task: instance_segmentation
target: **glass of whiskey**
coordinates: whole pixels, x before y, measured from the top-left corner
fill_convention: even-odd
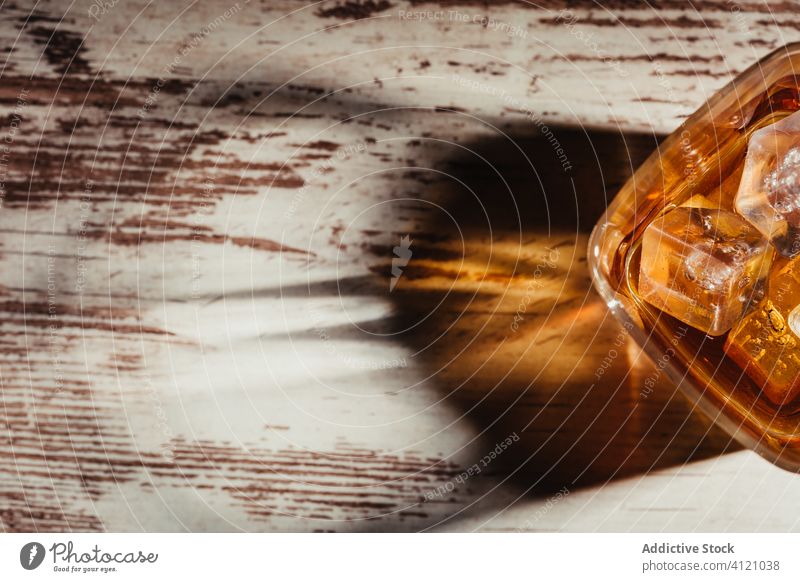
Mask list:
[[[800,45],[786,45],[753,65],[710,99],[669,136],[624,185],[594,229],[589,244],[590,267],[596,288],[639,345],[654,359],[665,363],[665,370],[695,404],[736,439],[780,467],[800,473]]]

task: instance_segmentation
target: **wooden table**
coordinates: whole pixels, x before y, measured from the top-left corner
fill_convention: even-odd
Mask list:
[[[666,133],[737,73],[771,50],[800,37],[794,2],[584,2],[358,1],[84,2],[3,5],[0,147],[1,295],[0,523],[4,531],[276,531],[494,530],[563,531],[795,530],[800,480],[736,446],[689,406],[628,341],[590,285],[585,253],[588,232],[620,185]]]

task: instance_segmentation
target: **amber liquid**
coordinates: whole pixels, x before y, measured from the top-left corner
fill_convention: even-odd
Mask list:
[[[703,396],[722,408],[757,438],[768,440],[773,447],[800,447],[800,397],[779,407],[761,395],[761,387],[722,351],[729,333],[714,337],[693,328],[646,303],[637,293],[641,240],[644,230],[655,218],[679,205],[692,196],[702,195],[721,207],[732,210],[733,192],[741,175],[749,138],[753,132],[785,117],[800,108],[800,95],[797,78],[791,77],[777,84],[775,92],[749,106],[753,116],[743,122],[742,127],[720,132],[721,138],[705,157],[690,161],[688,173],[686,152],[674,147],[662,153],[661,166],[665,188],[650,191],[636,209],[635,218],[619,228],[626,234],[611,264],[610,278],[617,282],[617,291],[631,299],[643,324],[644,331],[650,335],[648,342],[661,354],[671,354],[670,359],[682,377],[704,391]],[[773,268],[780,266],[779,260]]]

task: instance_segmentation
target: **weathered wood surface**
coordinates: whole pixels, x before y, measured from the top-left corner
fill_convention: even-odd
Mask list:
[[[243,2],[161,3],[44,2],[3,4],[0,160],[1,365],[0,522],[4,531],[167,530],[799,530],[795,507],[800,480],[743,451],[702,418],[629,345],[590,286],[585,259],[586,234],[618,186],[659,140],[727,80],[775,47],[800,38],[794,2],[568,2],[496,2]],[[410,257],[391,285],[393,253],[407,235]]]

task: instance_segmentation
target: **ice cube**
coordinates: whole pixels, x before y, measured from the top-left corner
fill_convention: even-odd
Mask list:
[[[730,333],[724,347],[725,351],[757,384],[766,398],[774,404],[781,405],[794,401],[800,393],[800,339],[797,320],[800,304],[800,257],[777,269],[769,277],[767,295],[760,304],[743,318]]]
[[[800,110],[753,133],[749,141],[742,177],[734,204],[737,211],[768,239],[783,256],[792,257],[800,255]]]
[[[643,235],[638,291],[644,300],[681,321],[713,336],[721,335],[730,329],[743,314],[748,304],[759,299],[772,258],[773,252],[766,240],[744,220],[732,212],[720,209],[692,207],[679,207],[668,212],[653,221],[646,229]]]

